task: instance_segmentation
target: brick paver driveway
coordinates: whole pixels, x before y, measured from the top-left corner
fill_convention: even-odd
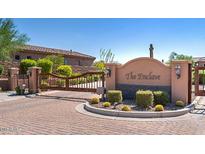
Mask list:
[[[94,117],[79,113],[75,109],[76,106],[83,102],[77,101],[73,101],[72,98],[86,97],[84,98],[91,97],[91,94],[85,93],[63,92],[55,92],[57,93],[52,93],[45,96],[39,96],[12,101],[0,103],[0,134],[205,134],[205,119],[204,115],[200,111],[200,114],[189,114],[184,116],[172,118],[162,119],[149,119],[136,121],[116,120],[101,118]]]

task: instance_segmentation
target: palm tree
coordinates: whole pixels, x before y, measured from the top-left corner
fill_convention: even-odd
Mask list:
[[[11,60],[11,56],[13,52],[18,50],[20,46],[24,45],[29,39],[26,34],[21,34],[16,28],[12,19],[1,19],[0,17],[0,61],[7,61]]]

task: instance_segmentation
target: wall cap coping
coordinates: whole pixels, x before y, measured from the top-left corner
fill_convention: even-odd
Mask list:
[[[135,58],[129,61],[124,64],[119,66],[119,68],[121,68],[125,67],[125,66],[130,64],[131,63],[136,62],[134,61],[147,60],[152,61],[157,63],[166,68],[170,69],[170,66],[168,65],[166,65],[160,61],[156,59],[148,57],[137,57],[139,58]]]
[[[7,69],[11,70],[19,70],[19,68],[15,67],[12,67]]]
[[[175,60],[171,61],[172,64],[181,63],[179,64],[183,63],[186,63],[191,64],[192,62],[188,60]]]
[[[40,67],[35,66],[34,67],[30,67],[27,69],[43,69]]]

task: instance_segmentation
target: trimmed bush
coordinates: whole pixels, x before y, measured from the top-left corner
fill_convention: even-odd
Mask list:
[[[24,95],[25,93],[25,89],[21,89],[20,86],[17,86],[15,89],[17,95]]]
[[[4,70],[4,68],[1,64],[0,66],[0,75],[2,75]]]
[[[119,90],[109,90],[107,93],[107,97],[108,101],[112,103],[117,102],[122,102],[123,98],[122,97],[122,92]]]
[[[162,91],[153,91],[154,99],[154,104],[157,105],[155,104],[160,104],[164,106],[169,102],[169,98],[167,93]]]
[[[155,111],[164,111],[164,109],[163,105],[159,104],[155,106]]]
[[[72,67],[68,65],[62,65],[58,67],[57,70],[58,73],[63,76],[70,77],[72,74]]]
[[[101,100],[97,97],[95,97],[91,99],[91,104],[98,104],[100,101]]]
[[[176,101],[175,105],[180,107],[184,107],[186,105],[185,102],[184,102],[180,100],[179,100],[177,101]]]
[[[153,106],[154,97],[152,91],[148,90],[144,91],[142,90],[138,90],[136,93],[136,101],[138,106],[144,108],[148,108],[149,106]]]
[[[103,107],[110,107],[111,105],[111,103],[109,102],[105,102],[101,105],[103,105]]]
[[[131,109],[128,105],[124,105],[121,109],[123,111],[131,111]]]
[[[42,68],[42,73],[51,73],[52,72],[53,62],[50,60],[45,58],[43,59],[39,59],[37,62],[37,66]]]
[[[33,67],[37,65],[36,61],[31,59],[23,59],[22,61],[21,59],[20,66],[20,70],[22,74],[26,74],[29,67]]]
[[[41,83],[41,85],[40,85],[43,90],[45,87],[45,89],[50,86],[49,85],[47,82],[43,82],[45,83]]]

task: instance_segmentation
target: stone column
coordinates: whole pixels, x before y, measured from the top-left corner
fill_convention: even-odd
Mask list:
[[[19,68],[9,68],[8,71],[8,76],[9,90],[10,90],[14,91],[15,89],[18,85],[18,80]]]
[[[41,67],[31,67],[28,69],[29,73],[29,93],[39,93],[40,91],[40,79]]]
[[[110,73],[111,76],[107,76],[105,77],[106,85],[106,89],[109,90],[115,90],[116,86],[116,79],[117,75],[116,77],[116,71],[119,64],[112,63],[108,63],[107,65],[106,63],[106,68],[110,70],[111,71],[111,75]]]
[[[172,61],[171,64],[171,85],[172,101],[174,104],[177,100],[181,100],[185,102],[186,103],[188,103],[188,99],[189,81],[189,64],[192,62],[183,60],[179,60],[177,61]],[[179,71],[180,69],[180,77],[177,77],[176,73],[177,69],[177,67]]]

